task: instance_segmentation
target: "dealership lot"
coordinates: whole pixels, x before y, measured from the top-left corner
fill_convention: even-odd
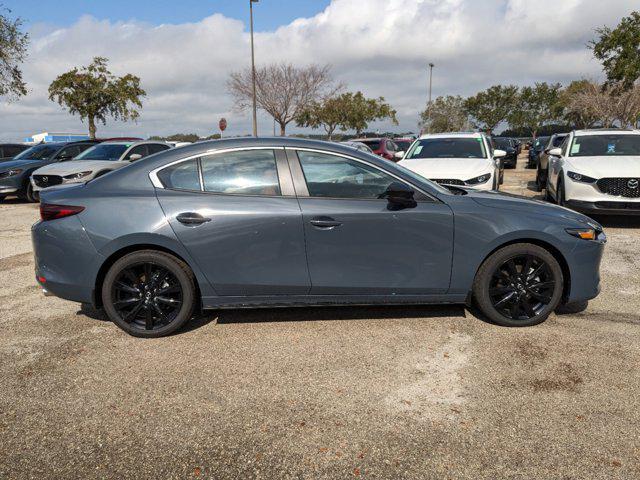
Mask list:
[[[552,317],[540,326],[524,329],[508,329],[486,324],[462,307],[387,307],[279,309],[209,313],[192,322],[188,329],[166,339],[140,340],[128,336],[89,309],[42,294],[35,285],[29,228],[38,216],[37,206],[8,200],[0,210],[0,477],[216,477],[331,477],[360,476],[458,478],[534,477],[579,478],[640,477],[640,377],[637,372],[640,356],[640,263],[636,250],[640,242],[640,219],[602,219],[609,240],[602,266],[603,292],[584,313]],[[528,189],[535,171],[523,169],[523,156],[517,170],[506,170],[504,191],[529,196],[539,195]]]

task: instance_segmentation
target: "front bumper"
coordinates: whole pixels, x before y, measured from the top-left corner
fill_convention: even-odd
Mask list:
[[[567,262],[570,270],[570,281],[568,294],[565,303],[575,303],[590,300],[596,297],[601,292],[600,266],[606,240],[606,237],[603,232],[600,237],[601,241],[577,240],[575,247],[567,258]]]
[[[5,186],[0,186],[0,194],[10,194],[14,193],[18,191],[18,189],[17,187]]]
[[[567,207],[582,213],[596,215],[640,215],[640,202],[616,201],[607,200],[599,201],[566,200],[565,204]]]

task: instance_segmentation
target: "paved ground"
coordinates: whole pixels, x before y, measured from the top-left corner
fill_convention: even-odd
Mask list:
[[[184,333],[160,340],[136,340],[78,305],[42,295],[34,285],[29,226],[37,218],[36,206],[16,203],[0,204],[0,478],[339,478],[352,477],[401,478],[640,478],[640,256],[640,221],[605,221],[609,238],[602,270],[605,288],[582,314],[554,316],[538,327],[508,330],[484,323],[460,307],[325,308],[225,312],[200,318]],[[505,190],[533,196],[527,186],[533,173],[520,169],[507,172]]]

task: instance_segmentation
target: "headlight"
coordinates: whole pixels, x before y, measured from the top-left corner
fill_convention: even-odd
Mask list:
[[[71,180],[80,179],[85,177],[91,174],[93,172],[91,171],[83,171],[85,172],[81,172],[72,174],[65,176],[63,176],[64,179]]]
[[[606,236],[601,228],[595,228],[586,227],[582,228],[568,228],[564,230],[571,235],[584,240],[590,240],[597,241],[601,243],[606,243]],[[589,223],[590,227],[593,224]]]
[[[484,174],[477,177],[475,177],[466,181],[465,183],[471,185],[475,185],[485,183],[491,178],[491,174]]]
[[[574,172],[568,170],[567,175],[568,177],[575,181],[585,183],[595,183],[597,180],[591,177]]]
[[[15,176],[23,172],[23,169],[10,169],[10,170],[0,173],[0,178],[5,178]]]

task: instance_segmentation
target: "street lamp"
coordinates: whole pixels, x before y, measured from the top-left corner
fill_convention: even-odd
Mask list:
[[[431,131],[431,126],[430,122],[431,118],[431,114],[432,92],[432,76],[434,64],[432,63],[428,63],[430,69],[429,74],[429,79],[428,102],[427,115],[428,133],[432,132]]]
[[[256,3],[260,0],[249,0],[250,14],[250,23],[251,45],[252,78],[252,92],[253,100],[252,98],[253,106],[252,104],[253,116],[253,136],[257,138],[257,114],[256,91],[256,74],[255,65],[254,44],[253,21],[253,3]]]

